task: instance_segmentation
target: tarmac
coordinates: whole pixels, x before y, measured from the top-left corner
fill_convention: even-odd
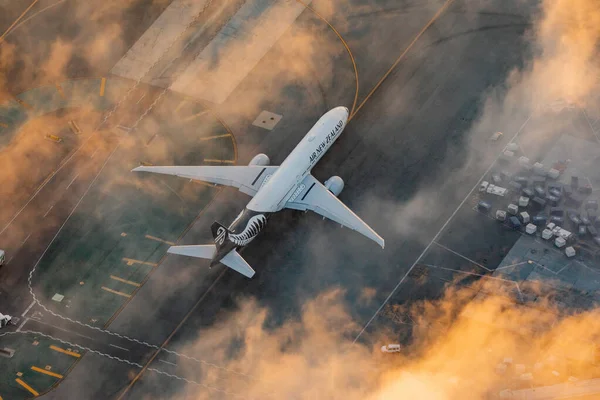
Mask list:
[[[523,33],[530,25],[531,7],[498,1],[474,12],[463,2],[432,2],[406,9],[391,2],[352,8],[333,2],[330,21],[315,2],[300,15],[220,104],[208,104],[235,136],[237,164],[244,165],[259,151],[268,154],[275,166],[281,162],[322,113],[337,105],[346,105],[355,112],[343,135],[312,172],[320,181],[339,174],[347,184],[340,198],[387,240],[384,252],[359,235],[314,215],[283,212],[273,217],[267,229],[242,254],[257,271],[252,281],[222,268],[207,269],[207,262],[173,256],[164,257],[164,242],[134,259],[156,263],[147,279],[120,308],[98,301],[110,311],[88,312],[94,305],[72,296],[73,311],[54,307],[42,300],[27,312],[31,317],[24,329],[44,333],[78,345],[85,354],[62,382],[44,396],[48,398],[64,398],[75,393],[82,398],[166,398],[190,390],[208,391],[212,398],[231,396],[223,392],[232,373],[211,366],[211,355],[178,353],[226,311],[234,309],[237,298],[251,297],[270,310],[269,323],[272,327],[299,315],[305,301],[329,288],[342,287],[353,317],[365,328],[354,339],[368,344],[370,335],[385,319],[386,306],[441,294],[443,279],[421,291],[416,284],[424,264],[436,265],[436,257],[444,257],[447,269],[453,261],[462,266],[466,257],[490,270],[504,257],[488,255],[490,245],[498,236],[503,240],[497,246],[506,252],[518,238],[512,233],[498,232],[485,236],[485,243],[465,250],[455,247],[453,231],[464,229],[464,218],[472,218],[472,192],[508,139],[525,128],[531,110],[525,110],[495,129],[506,132],[507,139],[471,158],[467,156],[472,148],[480,149],[492,132],[484,130],[468,133],[481,108],[481,96],[489,87],[502,84],[510,70],[523,64],[529,50]],[[194,220],[178,244],[210,243],[210,225],[213,221],[230,222],[249,199],[243,194],[225,187],[205,206],[200,206],[195,220],[190,213],[181,217]],[[58,221],[30,240],[35,244],[21,250],[19,264],[33,267],[52,240],[56,253],[44,256],[39,265],[49,268],[61,257],[75,257],[68,246],[76,246],[79,235],[60,228],[65,241],[57,242],[52,239],[88,187],[84,183],[65,205]],[[338,43],[335,52],[322,55],[324,70],[335,73],[295,76],[292,72],[299,61],[284,50],[294,47],[297,33],[308,29],[322,39],[330,35]],[[248,99],[258,98],[261,109],[283,117],[271,131],[252,124],[257,115],[246,112]],[[44,297],[73,290],[80,278],[44,281]],[[24,269],[14,279],[23,293],[11,297],[24,309],[30,303]],[[201,387],[204,370],[222,374],[223,387]],[[161,12],[155,10],[128,40],[130,48]],[[195,58],[174,59],[164,71],[185,71]],[[112,214],[117,219],[128,217],[128,204],[115,204]],[[413,196],[424,191],[442,202],[424,199],[414,208]],[[164,240],[176,241],[174,229],[150,234]],[[356,302],[367,287],[376,291],[370,302]],[[102,61],[108,72],[126,53]],[[102,274],[109,279],[116,260],[102,264]],[[160,229],[162,218],[134,222]],[[194,25],[180,38],[194,43]],[[100,196],[81,202],[90,211]],[[236,11],[233,5],[230,11],[211,14],[223,19]],[[99,226],[114,226],[115,219],[105,218]],[[122,279],[139,283],[143,273]],[[284,82],[271,91],[274,76]],[[110,161],[106,171],[112,171],[120,165]],[[178,76],[166,74],[165,82],[173,82]],[[112,289],[124,293],[126,283]],[[161,208],[161,200],[154,197],[154,207]],[[88,175],[94,180],[98,165]],[[315,49],[330,49],[317,43]],[[195,40],[206,43],[201,34]]]

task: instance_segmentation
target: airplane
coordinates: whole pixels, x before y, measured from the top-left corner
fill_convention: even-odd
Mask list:
[[[384,248],[384,239],[380,236],[337,198],[344,187],[344,181],[339,176],[333,176],[322,184],[311,175],[311,170],[342,133],[348,120],[349,112],[348,108],[341,106],[329,111],[320,118],[280,166],[271,166],[269,157],[265,154],[257,154],[250,162],[248,166],[141,166],[131,170],[137,172],[149,172],[176,176],[210,183],[235,187],[253,198],[227,228],[216,221],[211,227],[214,244],[200,245],[173,246],[168,249],[168,253],[207,259],[211,259],[210,268],[220,263],[250,278],[256,273],[237,251],[252,241],[266,225],[270,215],[285,208],[306,211],[310,210],[364,235]]]

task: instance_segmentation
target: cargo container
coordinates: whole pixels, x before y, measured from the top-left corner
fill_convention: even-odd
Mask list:
[[[533,198],[535,194],[534,190],[529,188],[523,188],[521,194],[522,192],[522,195],[527,197],[529,198]]]
[[[490,183],[486,181],[482,181],[480,185],[479,190],[481,192],[485,192],[487,189],[489,184]]]
[[[586,235],[587,233],[587,227],[584,225],[580,225],[578,228],[578,236],[582,237]]]
[[[491,204],[485,201],[480,201],[478,204],[478,209],[483,212],[488,213],[491,208]]]
[[[566,242],[562,237],[557,237],[554,243],[556,247],[560,248],[564,246],[565,246]]]
[[[560,171],[554,168],[550,168],[547,174],[551,179],[557,179],[560,175]]]
[[[506,215],[507,215],[506,211],[502,210],[497,210],[495,215],[497,220],[502,222],[506,220]]]
[[[546,197],[547,203],[554,207],[558,206],[559,202],[559,198],[556,197],[551,195],[547,195]]]
[[[564,209],[560,207],[552,207],[550,210],[550,215],[561,216],[565,215],[564,214]]]
[[[516,230],[520,229],[521,225],[521,224],[518,218],[514,216],[509,218],[508,223],[509,227]]]
[[[527,212],[523,212],[519,214],[519,218],[522,223],[524,224],[528,224],[530,221],[530,216]]]
[[[539,226],[543,226],[547,224],[548,218],[546,215],[540,215],[537,215],[532,218],[532,223]]]
[[[587,210],[591,210],[589,209],[596,211],[598,210],[598,200],[593,199],[591,200],[587,200],[585,204],[585,209]]]
[[[590,234],[594,237],[598,236],[598,232],[596,228],[592,225],[588,225],[587,228]]]
[[[515,176],[513,180],[518,183],[526,185],[529,181],[529,179],[527,177],[523,176]]]
[[[509,204],[507,208],[509,214],[516,215],[518,212],[518,206],[515,204]]]
[[[545,208],[546,204],[546,202],[545,200],[537,196],[532,199],[532,204],[533,202],[535,206],[541,209]]]
[[[526,227],[526,233],[530,234],[534,234],[537,230],[537,226],[533,224],[529,223]]]
[[[565,253],[569,258],[575,256],[576,253],[574,248],[571,246],[567,247],[566,246]]]
[[[553,236],[552,231],[548,229],[544,229],[542,233],[542,238],[546,240],[551,239]]]
[[[507,193],[507,190],[508,189],[497,186],[490,184],[487,189],[487,193],[496,195],[502,197]]]
[[[522,207],[527,207],[529,203],[529,199],[528,197],[520,196],[518,203],[519,206]]]
[[[546,194],[545,190],[544,188],[540,186],[536,186],[534,189],[536,195],[543,198]]]
[[[562,191],[557,188],[550,188],[548,192],[549,192],[549,194],[560,199],[562,195]]]
[[[564,217],[555,215],[550,217],[550,221],[556,223],[556,224],[560,224],[564,223]]]

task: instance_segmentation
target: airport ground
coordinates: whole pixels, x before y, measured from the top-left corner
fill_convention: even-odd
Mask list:
[[[237,145],[237,164],[244,165],[258,151],[269,155],[273,164],[279,164],[322,113],[337,105],[359,106],[342,137],[314,170],[314,176],[323,180],[339,174],[347,184],[340,198],[387,240],[383,253],[359,235],[313,215],[284,212],[272,218],[267,230],[242,254],[258,272],[251,281],[224,269],[207,270],[204,261],[158,256],[167,246],[157,247],[157,258],[148,279],[104,325],[113,335],[50,314],[47,309],[34,305],[27,315],[41,314],[41,318],[29,320],[23,329],[41,332],[100,352],[87,352],[60,385],[45,396],[62,399],[69,393],[94,398],[162,398],[187,390],[185,381],[161,374],[157,370],[195,381],[201,374],[198,362],[173,354],[185,347],[241,298],[252,297],[271,310],[270,324],[275,326],[299,315],[304,301],[331,287],[343,287],[354,317],[366,328],[357,339],[368,343],[369,333],[379,325],[378,314],[387,303],[396,304],[418,298],[438,296],[443,288],[440,283],[416,294],[412,282],[419,263],[435,256],[439,242],[459,253],[482,253],[468,257],[479,261],[489,250],[487,243],[464,249],[454,247],[444,240],[454,227],[472,219],[467,203],[472,189],[512,135],[527,133],[528,108],[512,114],[510,119],[500,116],[483,129],[471,129],[481,110],[482,94],[504,83],[509,70],[522,65],[529,55],[524,33],[530,25],[532,8],[494,1],[474,11],[464,2],[454,1],[432,21],[443,2],[405,8],[382,4],[352,8],[335,4],[330,22],[347,42],[357,66],[358,81],[341,42],[335,54],[321,54],[334,75],[321,82],[317,72],[313,77],[288,75],[283,94],[277,89],[261,100],[261,108],[284,116],[272,132],[252,125],[253,116],[235,114],[259,90],[270,87],[273,65],[285,72],[300,62],[283,49],[294,47],[294,30],[313,29],[323,36],[332,35],[324,45],[338,39],[329,27],[310,10],[306,10],[225,101],[213,109],[233,132]],[[19,264],[29,266],[14,273],[15,310],[19,315],[31,301],[26,277],[95,176],[94,171],[65,205],[55,224],[41,230],[20,253]],[[223,188],[198,216],[179,244],[210,242],[209,225],[215,220],[228,223],[247,202],[246,195]],[[137,24],[131,24],[128,46],[132,45],[162,10],[155,8]],[[105,57],[102,64],[82,69],[82,75],[103,76],[125,53]],[[481,151],[492,129],[505,132],[505,141]],[[416,208],[407,207],[416,193],[430,193]],[[68,2],[38,17],[52,19]],[[394,64],[395,68],[372,95],[368,94]],[[375,292],[369,301],[356,301],[367,288]],[[209,363],[211,354],[188,354]],[[57,185],[70,182],[71,175],[57,178]],[[223,387],[227,387],[228,371],[221,371]],[[93,327],[92,315],[78,320]],[[129,365],[109,358],[102,353],[130,361]],[[495,255],[488,257],[489,266],[500,262]],[[32,206],[30,217],[44,211]],[[61,231],[66,243],[76,240]],[[13,93],[21,93],[26,87],[15,86]],[[49,193],[55,193],[60,187],[48,186]],[[210,390],[191,384],[193,390]],[[86,312],[87,307],[81,307],[74,314]],[[356,84],[360,90],[354,104]],[[320,6],[317,1],[311,5],[318,11]],[[64,313],[47,303],[46,307]],[[138,11],[147,9],[140,2]]]

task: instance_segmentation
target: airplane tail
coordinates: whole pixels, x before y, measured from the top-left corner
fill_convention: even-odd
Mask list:
[[[226,242],[226,240],[230,232],[226,227],[217,222],[214,222],[211,227],[211,229],[215,244],[217,250],[218,252]]]
[[[197,245],[175,246],[171,246],[167,251],[168,253],[182,255],[192,257],[208,259],[212,259],[216,253],[216,246],[211,244],[212,245]]]
[[[173,246],[168,249],[167,253],[182,255],[192,257],[208,259],[212,260],[217,251],[216,245],[197,245],[177,246]],[[249,278],[252,278],[255,272],[252,268],[234,248],[220,260],[221,263],[228,267]]]
[[[220,257],[219,252],[223,245],[225,245],[229,230],[219,223],[215,222],[211,227],[212,233],[216,244],[203,245],[171,246],[167,251],[168,253],[212,260],[211,266],[219,262],[245,276],[251,279],[255,273],[252,268],[234,248],[229,252],[227,248],[223,250],[227,253],[221,259],[214,257]]]

